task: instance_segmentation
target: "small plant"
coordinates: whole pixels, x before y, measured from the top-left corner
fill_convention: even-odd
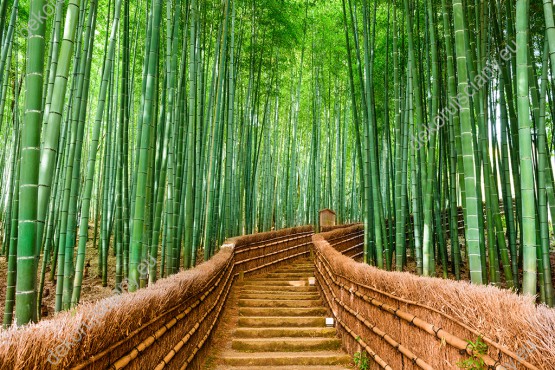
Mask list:
[[[360,351],[362,352],[356,352],[354,355],[354,362],[358,369],[363,370],[369,370],[370,368],[369,359],[367,356],[365,351]]]
[[[472,354],[470,358],[457,362],[457,366],[462,369],[475,370],[483,370],[488,369],[481,355],[487,354],[488,348],[487,344],[483,342],[481,337],[478,337],[475,342],[467,341],[469,347],[472,351]]]

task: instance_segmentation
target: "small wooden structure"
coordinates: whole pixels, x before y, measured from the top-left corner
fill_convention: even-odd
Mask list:
[[[329,226],[335,226],[336,224],[336,214],[333,210],[329,209],[324,209],[319,212],[320,222],[320,227]]]

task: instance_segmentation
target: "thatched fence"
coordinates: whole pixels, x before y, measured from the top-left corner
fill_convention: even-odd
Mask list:
[[[295,258],[308,255],[311,247],[312,227],[307,226],[228,239],[211,260],[196,267],[159,281],[154,285],[135,293],[116,296],[90,304],[83,304],[73,311],[61,313],[52,319],[18,329],[14,328],[0,332],[0,369],[199,369],[209,348],[209,340],[218,322],[233,283],[239,275],[261,272],[287,262]]]
[[[355,261],[351,258],[362,255],[363,241],[363,227],[359,225],[313,236],[316,277],[325,300],[333,313],[344,347],[349,353],[364,352],[383,369],[459,369],[458,362],[471,358],[482,358],[488,369],[555,369],[555,310],[542,305],[536,306],[534,297],[517,295],[509,291],[490,286],[478,286],[467,283],[434,278],[423,278],[407,273],[387,272]],[[487,354],[476,353],[469,341],[476,343],[479,336],[487,346]]]
[[[384,369],[458,369],[456,362],[478,356],[492,369],[555,369],[555,311],[544,306],[536,306],[533,297],[521,296],[497,288],[433,278],[422,278],[406,273],[386,272],[352,260],[362,255],[364,233],[361,224],[314,235],[310,226],[245,236],[227,240],[215,257],[200,266],[159,281],[152,286],[132,294],[118,295],[59,314],[52,319],[18,329],[14,328],[0,332],[0,369],[199,369],[210,346],[210,337],[216,327],[234,281],[242,275],[267,271],[299,257],[308,256],[312,247],[316,267],[315,274],[325,301],[334,315],[345,349],[352,354],[363,351]],[[475,353],[467,341],[476,342],[479,335],[488,346],[486,355]]]

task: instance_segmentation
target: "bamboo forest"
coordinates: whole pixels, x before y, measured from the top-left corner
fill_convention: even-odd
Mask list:
[[[198,368],[213,327],[232,303],[225,301],[236,279],[250,298],[239,299],[239,317],[247,313],[243,303],[263,299],[247,290],[275,265],[290,268],[266,277],[295,279],[309,264],[317,286],[313,300],[323,298],[322,315],[333,318],[351,365],[340,368],[510,369],[496,356],[508,347],[523,369],[555,369],[554,310],[555,222],[555,2],[543,0],[0,0],[0,307],[3,311],[3,328],[8,347],[27,357],[26,363],[4,362],[0,344],[1,369],[51,368],[31,362],[32,346],[21,352],[18,341],[33,337],[27,327],[45,328],[49,321],[60,327],[103,300],[159,294],[178,320],[198,320],[199,329],[180,329],[172,354],[132,368]],[[436,323],[429,333],[458,349],[456,340],[440,336],[438,327],[461,336],[466,360],[447,366],[424,356],[419,346],[404,350],[398,337],[391,360],[380,348],[388,343],[383,334],[365,338],[353,318],[369,306],[383,308],[369,295],[350,309],[344,295],[377,288],[393,314],[404,306],[384,298],[387,294],[409,300],[420,292],[403,293],[406,279],[422,282],[422,292],[442,284],[459,292],[437,305],[453,311],[442,311],[429,301],[423,302],[475,330],[467,336]],[[120,368],[121,361],[139,361],[151,345],[130,340],[157,315],[131,316],[121,338],[96,336],[74,348],[90,353],[79,360],[70,348],[58,368]],[[498,317],[513,309],[507,301],[526,304],[531,329],[538,330],[532,351],[522,356],[523,346],[478,325],[495,309],[484,308],[468,323],[455,313],[472,309],[461,297],[475,290],[500,297]],[[338,271],[324,244],[357,262],[353,267]],[[116,362],[93,362],[111,351],[122,357]],[[217,269],[219,258],[231,248],[229,267]],[[350,280],[348,270],[364,271],[366,279]],[[125,355],[119,339],[138,349]],[[120,322],[115,317],[102,323],[106,329]],[[164,291],[181,287],[179,299]],[[239,368],[217,362],[219,370]],[[205,301],[221,303],[201,309]]]

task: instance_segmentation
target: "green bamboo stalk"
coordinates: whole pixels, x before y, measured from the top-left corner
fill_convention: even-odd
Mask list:
[[[153,114],[153,104],[155,88],[154,83],[156,79],[156,75],[160,34],[161,0],[155,0],[152,12],[152,32],[149,51],[150,53],[148,68],[147,80],[144,101],[145,101],[141,134],[140,141],[140,148],[138,154],[137,180],[136,184],[135,207],[133,217],[133,228],[130,249],[129,274],[129,291],[133,292],[137,290],[140,276],[139,275],[138,267],[141,262],[144,226],[145,222],[145,207],[147,180],[148,160],[150,136],[150,127],[152,126]]]
[[[455,39],[458,76],[458,103],[460,111],[462,153],[464,158],[463,163],[465,178],[465,195],[466,199],[465,230],[471,281],[476,284],[484,284],[482,269],[482,257],[479,232],[479,224],[478,213],[482,211],[481,202],[478,197],[476,178],[475,153],[475,147],[472,130],[470,102],[468,98],[465,94],[465,90],[468,85],[468,79],[469,75],[467,67],[466,44],[465,36],[466,32],[465,17],[465,11],[461,0],[453,0],[453,10],[455,34]]]
[[[85,251],[88,238],[88,225],[96,161],[102,123],[106,101],[106,96],[108,88],[108,84],[114,62],[117,31],[120,17],[121,6],[122,0],[116,0],[115,7],[115,11],[109,38],[109,45],[105,63],[103,68],[102,77],[99,93],[97,106],[91,139],[91,144],[88,156],[83,193],[81,200],[81,218],[79,226],[79,234],[78,255],[84,256],[83,251]],[[75,277],[72,298],[72,306],[74,306],[80,301],[83,274],[76,274]],[[78,258],[78,266],[82,265],[82,261]],[[103,214],[103,217],[107,215]]]
[[[45,0],[31,0],[30,5],[27,44],[26,81],[25,108],[23,125],[21,133],[21,166],[27,170],[20,172],[19,195],[17,265],[16,292],[16,325],[23,325],[37,320],[35,307],[36,303],[37,247],[37,210],[40,143],[43,72],[44,54],[45,44],[44,39],[46,24],[35,21],[40,18]]]
[[[536,233],[536,219],[534,181],[534,173],[531,155],[532,155],[531,123],[530,118],[528,59],[529,5],[528,0],[516,0],[516,27],[517,65],[516,70],[517,78],[518,132],[521,184],[522,210],[523,265],[523,293],[535,295],[536,291],[537,272],[536,251],[537,246]]]
[[[552,276],[550,260],[550,247],[548,221],[548,215],[546,189],[546,177],[550,174],[546,173],[549,168],[546,163],[549,159],[546,152],[546,130],[545,126],[546,108],[546,96],[548,80],[548,64],[549,46],[547,40],[545,43],[542,60],[542,69],[540,95],[539,113],[537,129],[538,135],[537,140],[538,144],[538,158],[537,162],[538,172],[538,208],[540,232],[540,240],[539,245],[542,257],[540,261],[541,265],[540,269],[543,270],[544,290],[544,301],[548,306],[553,307],[553,293]]]

